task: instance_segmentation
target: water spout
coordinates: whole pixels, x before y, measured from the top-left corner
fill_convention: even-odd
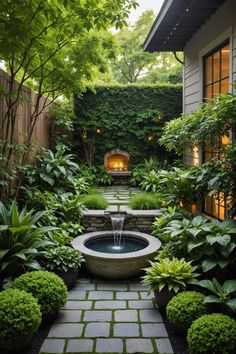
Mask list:
[[[112,214],[114,215],[110,215],[111,219],[112,226],[114,235],[114,244],[113,249],[118,250],[122,249],[123,247],[121,243],[122,239],[122,231],[125,218],[125,215],[119,214]]]

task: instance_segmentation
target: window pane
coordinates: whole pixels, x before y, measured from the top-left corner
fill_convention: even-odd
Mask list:
[[[220,83],[218,82],[214,84],[213,87],[213,96],[215,96],[219,94],[220,92]]]
[[[221,82],[221,93],[223,94],[228,92],[229,90],[229,80],[227,79],[223,80]]]
[[[218,201],[218,196],[216,193],[212,198],[212,215],[216,217],[217,218],[218,218],[219,206],[218,204],[219,200]]]
[[[204,96],[205,100],[213,99],[212,98],[212,85],[205,87],[205,96],[204,94],[205,98]]]
[[[221,77],[224,78],[229,76],[229,45],[228,45],[223,48],[222,47],[221,54]]]
[[[213,56],[213,81],[217,81],[220,80],[220,49],[219,51],[215,52]]]
[[[212,56],[209,56],[209,57],[205,59],[205,83],[206,85],[210,83],[212,83]]]

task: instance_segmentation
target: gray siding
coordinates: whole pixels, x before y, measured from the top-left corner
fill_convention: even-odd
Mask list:
[[[186,45],[184,50],[185,56],[184,79],[184,93],[183,104],[184,113],[188,114],[199,108],[199,104],[202,100],[202,84],[203,80],[202,65],[202,57],[223,42],[228,39],[230,40],[231,53],[230,76],[230,83],[236,80],[236,0],[227,0],[205,24],[197,32]],[[188,165],[193,164],[198,164],[199,160],[196,155],[196,151],[191,153],[190,149],[185,149],[185,160]]]

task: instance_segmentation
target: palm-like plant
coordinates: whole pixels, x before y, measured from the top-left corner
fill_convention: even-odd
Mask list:
[[[27,211],[24,207],[20,212],[15,201],[14,200],[8,209],[4,204],[0,202],[0,271],[4,277],[7,276],[15,276],[23,271],[30,269],[40,269],[40,266],[35,257],[47,246],[51,244],[51,242],[42,238],[45,233],[56,228],[51,226],[43,227],[37,227],[36,224],[45,212],[40,212],[34,213],[34,210]]]

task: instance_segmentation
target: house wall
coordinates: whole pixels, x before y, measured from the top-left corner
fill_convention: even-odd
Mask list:
[[[230,83],[236,80],[236,0],[227,0],[196,33],[186,45],[184,49],[185,58],[183,94],[183,110],[186,115],[199,108],[199,104],[203,99],[203,56],[222,43],[229,38],[230,44],[231,59],[230,68]],[[187,165],[194,165],[201,164],[201,148],[197,148],[193,150],[186,148],[184,152],[184,159]],[[232,87],[230,89],[232,92]]]

